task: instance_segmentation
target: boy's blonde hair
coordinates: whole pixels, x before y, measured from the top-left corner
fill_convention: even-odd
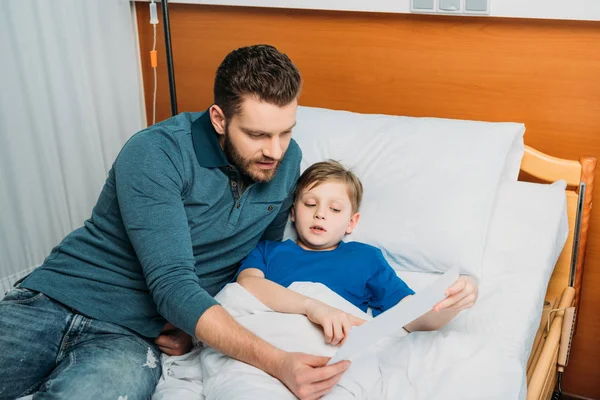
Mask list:
[[[336,181],[346,184],[348,194],[352,207],[352,213],[358,212],[362,198],[363,190],[362,184],[356,175],[352,172],[348,170],[340,163],[334,160],[326,160],[328,161],[318,162],[312,165],[304,171],[297,182],[295,193],[296,199],[304,189],[311,189],[318,186],[323,183],[331,181]]]

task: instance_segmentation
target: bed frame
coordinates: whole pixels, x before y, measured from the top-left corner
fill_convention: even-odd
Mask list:
[[[564,369],[557,364],[564,315],[564,311],[549,313],[553,309],[563,309],[571,306],[578,307],[581,290],[588,231],[592,204],[592,195],[597,161],[595,157],[581,157],[578,161],[562,159],[550,156],[526,146],[521,169],[525,176],[532,177],[534,181],[547,183],[562,179],[567,182],[566,192],[569,233],[565,246],[558,260],[548,286],[540,326],[536,335],[527,367],[527,400],[550,400],[556,384],[559,371]],[[546,329],[550,318],[550,330]]]

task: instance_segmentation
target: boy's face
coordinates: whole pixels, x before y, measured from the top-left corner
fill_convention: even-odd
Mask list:
[[[283,107],[261,101],[251,96],[245,96],[241,106],[240,112],[226,121],[222,112],[218,106],[214,105],[210,108],[212,122],[219,136],[219,141],[227,158],[241,172],[255,182],[267,182],[273,178],[289,145],[291,138],[291,132],[296,122],[297,100]]]
[[[298,244],[308,250],[334,250],[345,235],[351,233],[359,219],[359,213],[353,212],[346,184],[341,182],[330,181],[322,183],[318,186],[305,189],[298,195],[292,208],[291,218],[295,225],[298,236]]]

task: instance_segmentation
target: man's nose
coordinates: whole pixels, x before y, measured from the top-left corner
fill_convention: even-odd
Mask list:
[[[281,146],[281,142],[278,136],[273,136],[269,141],[268,145],[263,149],[263,155],[274,160],[279,161],[283,153]]]

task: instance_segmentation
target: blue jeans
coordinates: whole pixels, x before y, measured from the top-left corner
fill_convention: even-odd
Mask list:
[[[154,343],[120,326],[85,317],[40,293],[17,287],[8,292],[0,304],[0,400],[10,400],[32,394],[34,399],[94,399],[127,400],[150,399],[161,373],[160,352]]]

